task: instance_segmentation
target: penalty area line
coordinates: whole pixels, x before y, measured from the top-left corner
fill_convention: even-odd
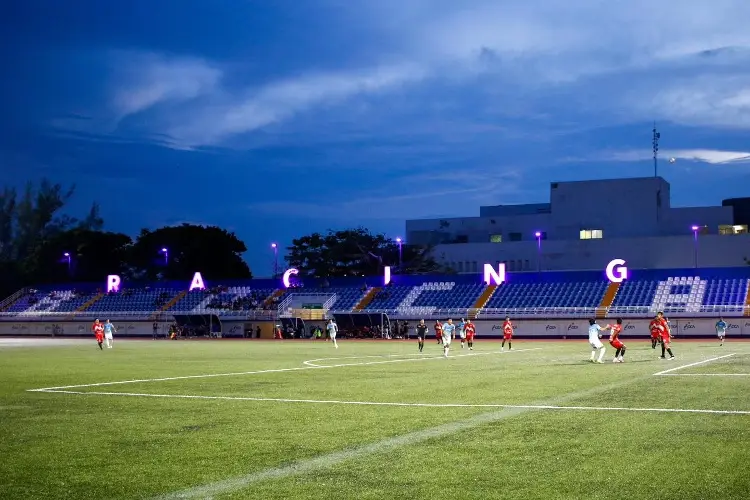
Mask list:
[[[304,361],[303,364],[310,367],[321,368],[370,365],[393,363],[446,359],[444,355],[439,355],[427,356],[416,354],[398,354],[392,355],[388,354],[386,355],[378,355],[339,357],[321,358]],[[503,351],[475,352],[463,354],[455,354],[448,357],[448,359],[497,354],[507,354],[540,350],[544,348],[539,347],[537,348],[532,348]],[[360,363],[347,363],[332,365],[319,365],[315,362],[349,359],[384,358],[389,358],[394,357],[398,357],[403,359],[392,359]]]
[[[735,415],[750,415],[750,410],[685,409],[679,408],[606,407],[600,406],[529,405],[522,405],[491,403],[484,404],[460,403],[426,403],[361,401],[270,398],[235,396],[220,396],[165,394],[113,392],[83,391],[55,390],[47,390],[42,392],[78,395],[114,396],[131,397],[181,399],[265,402],[342,405],[441,408],[483,408],[506,409],[547,410],[591,411],[647,412],[664,413],[689,413]]]
[[[654,376],[662,376],[680,370],[709,363],[715,361],[731,357],[737,354],[735,353],[731,353],[726,355],[715,357],[692,363],[679,366],[655,373]]]
[[[170,381],[208,378],[264,374],[290,372],[309,370],[315,370],[359,366],[366,366],[390,363],[414,361],[420,361],[441,359],[445,359],[444,356],[431,356],[429,357],[376,361],[353,363],[346,363],[330,365],[319,365],[309,364],[305,366],[285,368],[238,372],[207,374],[166,377],[147,379],[138,379],[63,386],[32,389],[27,389],[27,392],[59,392],[59,390],[74,389],[90,387],[100,387],[118,385]],[[540,350],[544,348],[538,348],[520,349],[507,352],[523,352]],[[467,354],[450,356],[448,359],[469,356],[481,353]],[[318,360],[309,360],[312,361],[319,361],[325,359],[337,359],[335,358],[322,358]]]

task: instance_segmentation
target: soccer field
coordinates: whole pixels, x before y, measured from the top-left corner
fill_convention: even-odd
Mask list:
[[[605,364],[590,364],[587,341],[514,341],[514,351],[500,353],[498,341],[479,341],[471,353],[455,344],[448,360],[433,339],[419,355],[414,341],[341,341],[339,350],[324,341],[121,341],[101,352],[93,341],[41,341],[34,347],[0,339],[0,498],[36,498],[389,499],[723,499],[746,499],[750,494],[750,343],[731,342],[721,347],[714,341],[674,342],[675,360],[660,360],[648,341],[630,341],[625,364],[611,364],[612,348],[608,348]]]

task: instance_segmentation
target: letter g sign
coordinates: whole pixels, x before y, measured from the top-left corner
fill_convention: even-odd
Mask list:
[[[628,279],[628,269],[629,268],[625,267],[626,261],[622,259],[615,259],[608,263],[605,269],[605,273],[610,282],[615,283],[620,283],[626,279]]]

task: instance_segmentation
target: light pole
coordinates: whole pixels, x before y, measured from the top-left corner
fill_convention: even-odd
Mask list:
[[[395,239],[398,244],[399,250],[399,272],[402,272],[402,245],[403,243],[402,238],[399,237]]]
[[[542,234],[540,231],[536,231],[534,234],[537,240],[537,262],[538,272],[541,272],[541,240]]]
[[[69,275],[71,271],[71,255],[69,252],[65,252],[63,255],[67,262],[68,271]]]
[[[698,266],[698,232],[700,228],[699,226],[695,225],[694,224],[691,228],[694,234],[694,267],[697,268]]]
[[[278,246],[276,243],[272,243],[271,246],[274,252],[273,278],[274,277],[275,279],[278,275]]]
[[[169,253],[167,248],[165,247],[163,247],[160,252],[161,253],[164,255],[164,262],[165,266],[168,266],[169,262]]]

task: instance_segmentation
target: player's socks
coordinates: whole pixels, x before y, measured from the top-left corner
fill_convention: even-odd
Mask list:
[[[597,351],[593,350],[592,349],[591,354],[590,360],[593,362],[595,359],[596,352]]]
[[[603,346],[600,350],[598,361],[599,362],[601,363],[603,359],[606,350]]]
[[[510,340],[508,343],[509,350],[513,349],[512,348],[512,343]]]
[[[671,347],[670,349],[666,349],[669,354],[671,358],[674,358],[674,356],[671,350]]]
[[[661,350],[662,352],[661,357],[663,358],[665,357],[665,353],[666,349],[663,343],[662,342]]]

